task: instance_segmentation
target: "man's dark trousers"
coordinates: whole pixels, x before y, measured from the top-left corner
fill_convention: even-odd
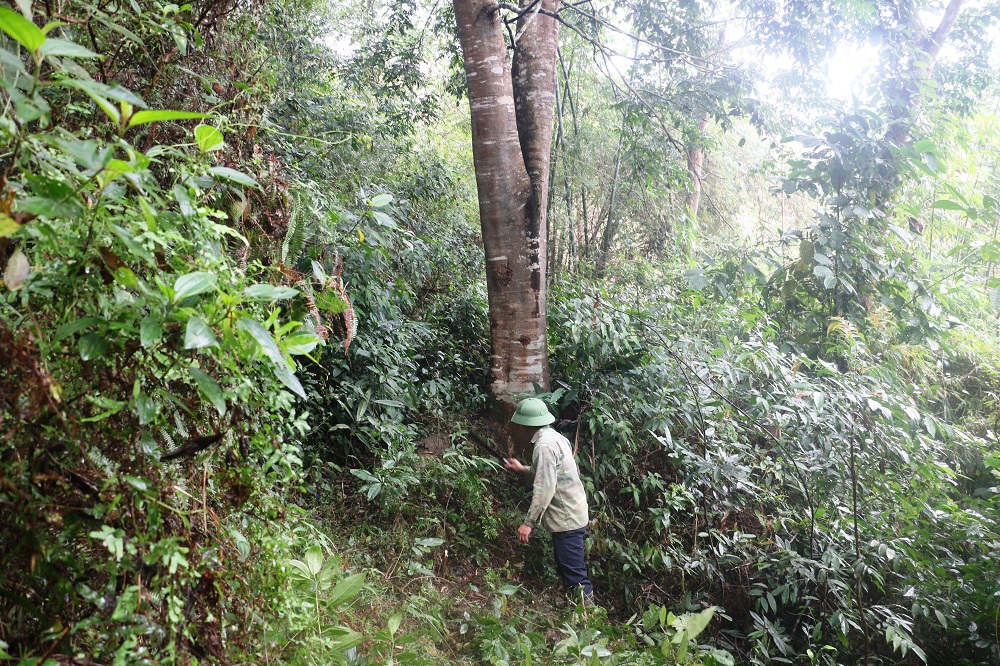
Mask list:
[[[593,588],[587,572],[585,560],[584,537],[586,533],[586,527],[563,532],[553,532],[552,536],[557,570],[567,591],[575,594],[582,586],[584,594],[590,596],[593,592]]]

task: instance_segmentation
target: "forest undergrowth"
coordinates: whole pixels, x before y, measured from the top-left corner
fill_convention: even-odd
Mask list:
[[[367,80],[360,64],[413,47],[413,26],[351,24],[360,46],[353,54],[334,53],[322,41],[338,12],[321,4],[206,0],[180,6],[137,0],[130,8],[35,2],[0,8],[0,92],[4,106],[0,160],[0,429],[0,661],[21,664],[340,664],[1000,664],[1000,454],[997,449],[1000,280],[995,277],[996,231],[975,224],[995,214],[996,199],[947,184],[941,146],[892,139],[877,113],[842,114],[825,122],[767,197],[796,194],[797,228],[768,229],[765,244],[708,235],[695,243],[684,209],[650,211],[659,226],[609,246],[600,266],[580,254],[548,284],[551,390],[536,389],[574,446],[591,504],[588,561],[600,606],[577,605],[562,598],[545,534],[523,547],[513,537],[531,494],[479,444],[510,452],[502,426],[488,418],[489,318],[465,115],[412,61]],[[936,245],[909,218],[929,187],[952,198],[934,201]]]

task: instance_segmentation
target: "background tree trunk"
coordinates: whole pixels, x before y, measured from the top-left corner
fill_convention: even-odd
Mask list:
[[[509,70],[503,23],[493,0],[454,0],[458,34],[463,51],[471,110],[473,151],[485,255],[491,331],[491,394],[500,404],[512,404],[519,393],[532,392],[535,382],[547,389],[549,380],[546,338],[546,219],[550,149],[556,80],[555,74],[558,21],[532,8],[517,23],[517,39],[512,66]],[[548,12],[558,10],[558,0],[542,0],[540,8]]]
[[[703,171],[704,149],[700,141],[691,142],[688,147],[687,157],[690,187],[686,200],[686,206],[689,211],[693,223],[697,224],[699,208],[703,185],[702,179]],[[698,130],[700,137],[704,135],[709,121],[709,115],[708,111],[703,111],[699,119]]]

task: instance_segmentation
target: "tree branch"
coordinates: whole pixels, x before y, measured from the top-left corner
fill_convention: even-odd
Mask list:
[[[930,58],[932,64],[935,62],[945,41],[953,28],[958,17],[964,0],[951,0],[946,8],[945,13],[940,24],[935,30],[928,40],[925,41],[924,48]]]

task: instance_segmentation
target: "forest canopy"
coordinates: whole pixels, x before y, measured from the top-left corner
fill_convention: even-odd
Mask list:
[[[996,49],[1000,6],[988,0],[791,0],[389,1],[13,0],[0,7],[0,662],[23,665],[190,664],[1000,664],[1000,331],[1000,138]],[[533,454],[508,426],[515,403],[539,397],[571,445],[590,508],[585,551],[596,598],[565,600],[544,531],[524,545],[515,537],[533,494],[503,463]]]

